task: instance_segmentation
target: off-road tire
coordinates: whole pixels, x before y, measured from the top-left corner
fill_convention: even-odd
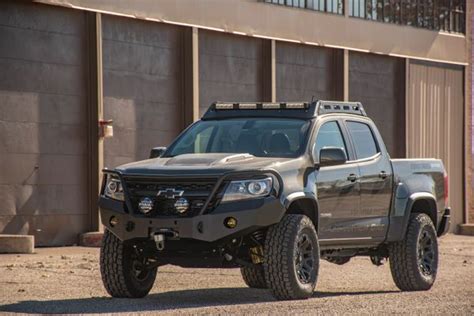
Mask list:
[[[316,231],[312,221],[305,215],[287,214],[278,224],[270,227],[266,235],[265,243],[264,268],[266,283],[275,298],[279,300],[306,299],[312,295],[317,282],[319,267],[320,252],[319,251],[319,244]],[[311,273],[306,284],[301,281],[297,271],[298,251],[298,245],[300,238],[305,236],[312,246],[311,254],[307,256],[312,260],[314,268]]]
[[[122,241],[109,231],[105,229],[100,252],[100,269],[103,283],[106,290],[112,297],[123,298],[140,298],[146,296],[153,286],[158,268],[148,269],[144,276],[139,278],[135,274],[133,258],[135,254],[133,244]]]
[[[329,257],[325,259],[331,263],[339,265],[343,265],[347,263],[351,260],[351,257]]]
[[[261,264],[254,264],[256,265],[241,267],[240,269],[243,279],[247,286],[251,288],[255,288],[262,289],[267,288],[264,272],[263,265]]]
[[[439,257],[436,231],[432,221],[428,215],[420,213],[413,213],[410,217],[406,235],[404,240],[389,245],[389,258],[391,273],[396,286],[403,291],[420,291],[430,289],[434,283],[436,278]],[[430,274],[425,274],[419,261],[420,236],[426,232],[432,238],[433,246],[433,257],[432,270]]]

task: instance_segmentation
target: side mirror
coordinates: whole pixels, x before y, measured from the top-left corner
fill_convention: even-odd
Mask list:
[[[150,159],[155,158],[161,157],[163,155],[167,148],[165,147],[156,147],[151,149],[149,157]]]
[[[319,166],[327,166],[340,165],[346,163],[347,159],[345,151],[341,148],[337,147],[324,147],[320,150],[319,159]]]

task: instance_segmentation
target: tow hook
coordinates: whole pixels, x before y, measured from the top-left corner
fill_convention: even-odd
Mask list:
[[[156,234],[152,236],[155,242],[157,249],[160,251],[164,250],[165,246],[165,236],[162,234]]]

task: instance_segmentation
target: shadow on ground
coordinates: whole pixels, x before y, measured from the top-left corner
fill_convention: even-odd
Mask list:
[[[39,301],[23,301],[12,304],[0,306],[0,312],[41,313],[66,313],[70,314],[97,313],[134,312],[148,312],[190,308],[259,303],[276,301],[267,290],[263,290],[244,288],[215,288],[213,289],[198,289],[167,292],[163,293],[151,294],[142,299],[118,299],[107,297],[97,297],[77,299],[70,299]],[[366,292],[315,292],[313,297],[318,298],[322,298],[340,296],[366,295],[395,293],[398,291],[368,291]]]

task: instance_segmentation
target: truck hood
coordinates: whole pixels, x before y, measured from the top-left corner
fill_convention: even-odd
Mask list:
[[[115,169],[125,175],[177,175],[181,176],[186,175],[220,175],[234,171],[260,170],[265,169],[276,169],[280,166],[296,159],[293,158],[280,158],[256,157],[249,154],[217,153],[211,153],[209,154],[185,154],[169,158],[155,158],[131,163],[119,166]]]

